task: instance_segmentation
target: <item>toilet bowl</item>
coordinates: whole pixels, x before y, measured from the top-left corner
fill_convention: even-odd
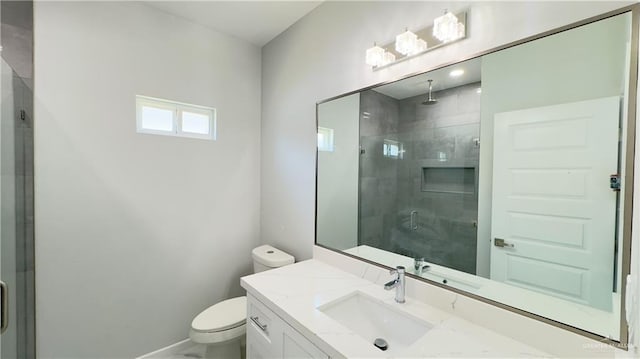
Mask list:
[[[193,342],[207,345],[205,358],[244,358],[245,344],[247,300],[245,296],[225,300],[209,307],[193,319],[189,335]],[[256,273],[294,263],[294,257],[269,245],[263,245],[252,250],[254,273]]]

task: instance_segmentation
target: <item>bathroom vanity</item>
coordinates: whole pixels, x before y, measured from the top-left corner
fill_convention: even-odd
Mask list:
[[[247,358],[340,358],[363,357],[371,358],[410,357],[552,357],[549,354],[500,334],[481,327],[453,314],[434,307],[412,297],[413,291],[410,284],[407,292],[406,303],[401,304],[394,301],[395,291],[385,291],[382,284],[392,277],[381,267],[359,276],[349,273],[318,260],[312,259],[277,269],[248,276],[242,278],[241,285],[248,291]],[[373,344],[376,339],[382,339],[387,348],[384,352]]]
[[[246,346],[248,358],[312,358],[317,359],[330,357],[325,353],[317,347],[308,339],[301,334],[273,311],[254,296],[248,294],[247,309],[248,316],[247,323],[247,342]]]

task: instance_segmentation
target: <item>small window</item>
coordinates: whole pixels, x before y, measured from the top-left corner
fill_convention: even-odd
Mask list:
[[[214,108],[187,104],[141,96],[136,96],[136,104],[137,132],[151,134],[167,135],[216,140],[216,112]]]
[[[330,152],[334,152],[334,130],[330,128],[318,127],[317,139],[318,143],[318,151]]]
[[[404,151],[403,148],[403,144],[397,141],[392,140],[384,139],[383,144],[383,156],[396,159],[400,158],[402,160]]]

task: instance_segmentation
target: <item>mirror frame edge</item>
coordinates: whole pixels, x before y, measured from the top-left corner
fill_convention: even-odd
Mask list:
[[[629,97],[627,101],[627,122],[626,145],[625,175],[624,182],[628,190],[625,190],[623,223],[621,276],[620,329],[620,340],[617,346],[619,349],[628,350],[629,335],[628,324],[626,317],[626,300],[627,278],[631,270],[633,212],[634,176],[636,157],[636,128],[638,92],[638,64],[639,48],[640,4],[635,4],[630,6],[631,14],[631,38],[628,91]]]
[[[415,72],[338,95],[316,102],[315,109],[315,117],[316,131],[319,124],[318,115],[319,105],[334,100],[442,68],[516,46],[629,12],[631,16],[631,37],[628,93],[631,100],[627,101],[627,119],[625,175],[624,182],[626,187],[624,201],[622,248],[621,282],[620,339],[616,340],[533,313],[484,297],[409,273],[409,277],[456,293],[522,316],[539,321],[614,347],[621,350],[628,351],[629,341],[628,323],[626,319],[626,281],[631,269],[631,255],[633,210],[634,176],[634,169],[636,158],[636,126],[638,94],[638,77],[640,22],[640,3],[636,3],[559,27],[455,60],[443,63],[423,71]],[[314,244],[314,245],[357,260],[386,269],[392,268],[382,264],[320,244],[317,240],[318,210],[318,151],[316,145],[315,168]]]

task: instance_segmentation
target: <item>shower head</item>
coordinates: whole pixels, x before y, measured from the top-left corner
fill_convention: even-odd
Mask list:
[[[428,97],[424,102],[423,100],[422,105],[432,105],[437,103],[438,101],[432,97],[432,84],[433,80],[431,79],[428,80],[429,84],[429,90]]]

